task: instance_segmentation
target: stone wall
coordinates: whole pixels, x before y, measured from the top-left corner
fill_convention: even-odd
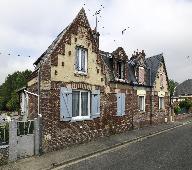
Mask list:
[[[183,114],[175,115],[175,119],[174,117],[175,121],[185,120],[190,119],[192,118],[192,113],[188,114]]]
[[[9,146],[7,145],[5,146],[0,146],[0,166],[8,163],[9,153]]]
[[[147,107],[146,112],[138,112],[138,98],[136,90],[132,87],[128,85],[120,85],[115,88],[111,84],[106,94],[106,89],[102,87],[96,87],[101,89],[101,114],[100,118],[96,118],[92,120],[88,120],[72,122],[68,122],[60,121],[60,87],[65,87],[70,85],[68,83],[58,82],[51,82],[51,90],[46,90],[42,91],[41,98],[41,111],[43,119],[43,151],[46,152],[60,149],[69,146],[76,144],[84,143],[95,139],[99,137],[108,136],[114,134],[121,133],[134,128],[140,128],[144,126],[148,126],[150,123],[150,92],[147,92],[146,97],[146,103]],[[125,109],[125,116],[116,116],[117,106],[116,92],[121,92],[126,94]],[[159,113],[153,115],[153,122],[158,123],[164,122],[164,113],[157,112]],[[73,87],[80,88],[86,87],[86,85],[82,83],[78,83],[77,87],[73,85]],[[92,89],[95,87],[90,85]]]

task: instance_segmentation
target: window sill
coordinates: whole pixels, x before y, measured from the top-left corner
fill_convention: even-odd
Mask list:
[[[74,122],[88,120],[94,120],[88,116],[86,117],[73,117],[70,122]]]
[[[126,80],[124,79],[115,78],[116,81],[121,82],[126,82]]]
[[[79,76],[79,75],[82,76],[87,76],[87,72],[76,71],[74,74],[74,75]]]
[[[127,114],[123,114],[119,115],[114,115],[117,117],[122,117],[126,115]]]
[[[137,110],[141,113],[144,114],[145,112],[145,110]]]

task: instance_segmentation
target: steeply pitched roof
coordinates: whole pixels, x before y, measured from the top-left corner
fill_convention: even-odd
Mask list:
[[[153,86],[153,82],[154,83],[157,72],[160,66],[160,63],[163,62],[164,62],[163,56],[162,52],[161,54],[150,57],[145,59],[145,64],[146,62],[147,67],[151,69],[151,83]]]
[[[112,54],[108,52],[100,51],[99,50],[100,55],[106,70],[109,76],[110,81],[114,81],[115,79],[114,73],[113,70],[114,72],[113,67],[113,61]]]
[[[67,33],[68,35],[69,30],[72,29],[72,31],[74,34],[73,30],[74,32],[73,28],[77,29],[75,24],[77,23],[86,25],[86,26],[88,29],[91,35],[92,33],[92,31],[86,15],[84,8],[82,8],[79,12],[75,18],[72,22],[72,23],[67,26],[56,38],[48,48],[34,63],[36,66],[42,58],[50,54],[56,49],[58,44],[60,44],[60,41],[61,43],[63,38]],[[92,41],[92,43],[97,43],[94,41]],[[82,18],[83,20],[85,22],[82,22]]]
[[[113,66],[113,58],[115,57],[119,57],[118,55],[120,51],[121,51],[124,57],[128,60],[128,57],[125,52],[123,48],[122,47],[118,47],[116,50],[111,53],[102,51],[100,51],[101,58],[107,70],[106,70],[109,76],[110,80],[111,81],[115,81],[115,74]],[[130,83],[137,84],[137,83],[134,73],[134,69],[130,63],[126,63],[128,64],[128,83]]]
[[[52,53],[52,52],[55,48],[58,43],[61,39],[61,38],[65,33],[69,27],[70,25],[66,27],[56,38],[52,43],[47,49],[34,63],[36,66],[38,64],[43,57],[47,55]]]
[[[175,89],[174,97],[175,96],[192,95],[192,79],[189,79],[185,81],[178,85]]]

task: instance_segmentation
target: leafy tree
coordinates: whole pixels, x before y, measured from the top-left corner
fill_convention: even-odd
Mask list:
[[[27,85],[27,79],[32,72],[30,70],[26,70],[21,72],[20,71],[14,72],[14,73],[10,75],[10,74],[8,75],[5,81],[0,87],[0,111],[15,111],[19,109],[19,100],[18,95],[16,92],[18,89],[22,87]]]
[[[170,97],[172,97],[174,93],[175,88],[179,83],[171,79],[169,81],[169,87]]]

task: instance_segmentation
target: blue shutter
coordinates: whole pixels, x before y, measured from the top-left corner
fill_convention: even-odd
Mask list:
[[[71,120],[72,116],[72,89],[67,88],[63,87],[61,87],[60,94],[60,120],[63,121],[67,121]]]
[[[117,111],[116,115],[119,116],[121,116],[121,109],[122,111],[121,106],[122,99],[121,101],[122,96],[121,93],[117,93],[116,97],[117,95]]]
[[[125,93],[122,93],[121,96],[121,111],[122,115],[125,115]]]
[[[83,49],[81,49],[81,71],[85,72],[85,50]]]
[[[79,70],[79,49],[80,48],[76,47],[76,51],[75,62],[75,68],[78,72]]]
[[[125,115],[125,93],[119,93],[115,96],[117,96],[117,111],[116,115],[119,116]]]
[[[100,116],[100,90],[93,90],[91,96],[91,104],[92,102],[91,107],[91,118],[101,117]]]

